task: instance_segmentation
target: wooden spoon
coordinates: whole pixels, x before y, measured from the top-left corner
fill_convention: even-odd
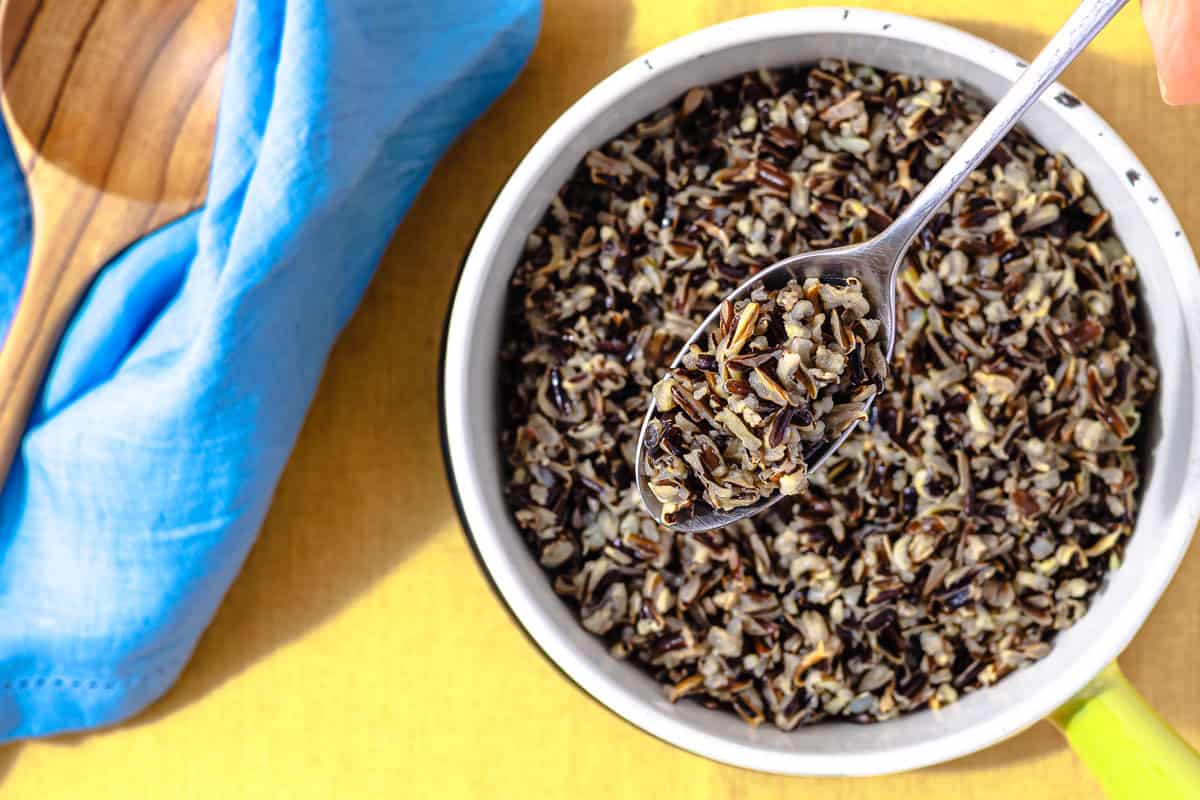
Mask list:
[[[97,274],[114,256],[148,233],[204,204],[235,0],[6,0],[0,13],[0,83],[4,119],[27,181],[33,217],[33,237],[30,261],[18,307],[0,354],[0,483],[7,474],[44,377],[67,323]]]

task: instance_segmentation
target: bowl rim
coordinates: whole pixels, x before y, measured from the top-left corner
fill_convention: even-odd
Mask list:
[[[855,753],[818,754],[797,752],[784,755],[693,728],[664,715],[609,682],[545,619],[498,543],[499,530],[478,497],[477,486],[458,478],[472,469],[471,443],[462,437],[454,415],[464,401],[447,382],[453,379],[452,366],[463,360],[469,336],[455,309],[479,303],[482,279],[495,264],[491,253],[504,234],[504,209],[515,210],[562,142],[599,108],[606,108],[648,80],[657,65],[675,66],[708,53],[767,38],[801,35],[868,33],[924,47],[930,42],[1011,81],[1024,63],[1018,56],[984,39],[944,24],[892,12],[834,7],[813,7],[766,12],[724,22],[684,35],[635,58],[590,89],[557,118],[521,160],[489,208],[465,256],[451,292],[439,355],[438,392],[439,433],[448,483],[465,535],[487,580],[520,629],[560,672],[602,705],[641,730],[682,749],[721,763],[772,773],[794,775],[862,776],[898,772],[952,760],[988,747],[1040,721],[1080,689],[1123,650],[1142,625],[1183,560],[1200,516],[1200,492],[1181,499],[1171,520],[1190,519],[1189,526],[1173,525],[1153,566],[1153,580],[1138,585],[1105,635],[1105,647],[1094,647],[1070,670],[1061,670],[1023,702],[995,715],[992,726],[975,725],[947,741],[917,742],[875,753],[867,760]],[[1138,187],[1126,191],[1158,234],[1165,265],[1180,293],[1180,308],[1200,309],[1200,269],[1180,223],[1145,166],[1103,118],[1056,81],[1038,103],[1066,94],[1078,131],[1089,131],[1092,144],[1138,175]],[[1200,425],[1194,425],[1187,475],[1200,481]],[[1200,350],[1190,338],[1185,344],[1194,387],[1200,387]]]

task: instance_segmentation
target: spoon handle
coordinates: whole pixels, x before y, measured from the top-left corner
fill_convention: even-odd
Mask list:
[[[883,243],[895,254],[893,272],[900,267],[900,257],[914,237],[966,178],[985,158],[1061,73],[1129,0],[1083,0],[1068,20],[958,149],[882,236]]]
[[[41,388],[46,371],[57,349],[61,337],[88,285],[77,269],[71,269],[56,252],[47,252],[55,247],[44,237],[35,237],[24,288],[0,354],[0,482],[6,476],[24,435],[29,416]]]

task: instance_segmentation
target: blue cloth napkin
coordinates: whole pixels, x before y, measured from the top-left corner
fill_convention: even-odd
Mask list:
[[[162,694],[174,681],[238,571],[262,522],[335,338],[353,312],[397,223],[447,145],[512,79],[529,54],[541,20],[538,0],[244,0],[237,13],[207,204],[203,210],[145,239],[106,269],[70,325],[0,502],[0,741],[105,725],[129,717]],[[23,278],[30,228],[24,187],[6,138],[0,141],[0,321],[11,319]]]

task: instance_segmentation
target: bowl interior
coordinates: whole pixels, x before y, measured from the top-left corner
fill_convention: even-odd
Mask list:
[[[1153,454],[1146,471],[1141,514],[1125,560],[1082,621],[1062,635],[1048,658],[948,707],[869,726],[834,722],[785,734],[770,727],[753,730],[731,715],[709,711],[690,703],[668,704],[654,681],[633,666],[611,658],[600,641],[585,632],[556,595],[512,523],[502,494],[503,468],[498,448],[497,357],[507,283],[526,237],[585,153],[690,88],[761,67],[814,62],[823,57],[847,58],[883,68],[954,79],[985,97],[996,100],[1022,68],[1016,57],[986,42],[940,25],[889,14],[821,9],[778,13],[737,21],[685,37],[624,68],[569,110],[531,151],[493,208],[468,259],[454,306],[446,349],[444,411],[451,471],[465,520],[487,568],[510,607],[536,641],[572,678],[612,709],[661,738],[719,760],[768,771],[813,774],[867,774],[911,768],[971,752],[1023,729],[1069,696],[1124,647],[1151,608],[1186,548],[1197,515],[1196,504],[1185,499],[1184,486],[1197,472],[1197,432],[1191,409],[1196,391],[1197,292],[1194,261],[1176,221],[1147,174],[1107,125],[1085,106],[1056,100],[1062,87],[1053,87],[1026,117],[1025,126],[1047,148],[1064,152],[1085,173],[1141,270],[1143,303],[1152,323],[1153,347],[1162,375],[1157,409],[1148,425],[1148,442]]]

